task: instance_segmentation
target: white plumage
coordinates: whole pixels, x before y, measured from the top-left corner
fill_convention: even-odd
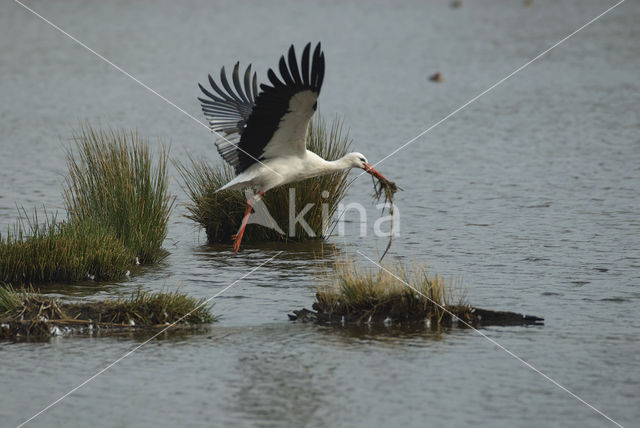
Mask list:
[[[247,67],[244,76],[244,88],[239,79],[239,63],[235,65],[232,75],[235,92],[230,87],[223,67],[220,77],[223,91],[209,75],[209,82],[215,94],[200,85],[200,89],[209,98],[199,98],[212,130],[225,136],[216,143],[219,153],[235,170],[236,177],[217,191],[250,188],[257,192],[255,196],[247,200],[247,207],[240,229],[234,237],[234,252],[238,251],[246,225],[254,204],[268,190],[278,186],[351,168],[360,168],[381,179],[387,180],[370,165],[361,153],[350,153],[338,160],[328,161],[306,149],[306,139],[309,122],[315,111],[324,76],[324,55],[318,42],[311,58],[311,43],[305,46],[299,68],[293,45],[288,52],[288,64],[283,55],[279,62],[280,79],[271,68],[268,73],[270,85],[261,84],[258,94],[256,73],[251,78],[251,66]]]

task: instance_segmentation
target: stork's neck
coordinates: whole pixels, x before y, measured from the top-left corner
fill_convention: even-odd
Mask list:
[[[319,156],[311,151],[307,150],[304,162],[305,163],[299,167],[303,168],[295,173],[296,177],[299,179],[307,178],[329,174],[342,171],[353,166],[352,162],[346,156],[342,158],[332,161],[328,161]]]
[[[353,166],[350,160],[346,156],[339,159],[332,161],[326,161],[325,160],[327,169],[331,171],[332,172],[340,171],[353,167]]]

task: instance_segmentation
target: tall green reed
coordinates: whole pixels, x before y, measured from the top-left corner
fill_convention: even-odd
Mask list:
[[[74,135],[76,150],[68,149],[67,156],[69,174],[65,182],[64,199],[71,223],[80,223],[89,220],[99,223],[112,230],[143,264],[156,262],[167,254],[160,249],[167,233],[168,222],[174,199],[168,193],[168,179],[167,170],[168,150],[161,147],[157,163],[153,162],[148,140],[133,132],[95,129],[88,125],[82,127]]]

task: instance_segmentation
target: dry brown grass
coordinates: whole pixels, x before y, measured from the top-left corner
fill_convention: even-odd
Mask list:
[[[138,290],[128,298],[109,299],[97,302],[75,303],[62,302],[57,299],[37,294],[32,288],[16,290],[9,286],[0,286],[0,338],[20,336],[50,336],[52,327],[63,326],[79,327],[91,325],[96,328],[137,327],[162,326],[176,322],[193,325],[210,323],[215,320],[204,300],[194,298],[178,292],[151,292]]]
[[[314,308],[334,320],[341,320],[349,322],[380,322],[386,320],[397,323],[431,320],[432,324],[439,324],[444,321],[450,321],[450,315],[445,309],[459,311],[469,306],[463,304],[462,291],[458,284],[437,275],[430,275],[425,266],[415,265],[410,268],[398,263],[388,263],[384,265],[385,269],[364,269],[348,258],[337,262],[334,267],[322,269],[322,273],[319,279],[321,283],[317,292]]]

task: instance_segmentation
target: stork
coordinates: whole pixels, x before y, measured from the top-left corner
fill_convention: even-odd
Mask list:
[[[251,189],[256,193],[247,199],[247,205],[239,230],[233,237],[233,251],[237,253],[254,204],[270,189],[282,185],[351,168],[360,168],[379,179],[386,180],[367,160],[361,153],[355,152],[336,160],[329,161],[306,149],[307,127],[317,107],[317,100],[322,86],[325,69],[324,55],[319,42],[311,55],[311,42],[303,50],[299,67],[293,44],[289,49],[287,57],[281,56],[279,63],[280,79],[272,69],[267,70],[270,84],[261,84],[259,93],[256,73],[251,74],[251,64],[246,69],[241,83],[238,63],[233,67],[232,78],[235,91],[231,88],[223,66],[220,73],[221,89],[210,75],[208,79],[213,92],[198,84],[205,97],[199,99],[212,131],[222,137],[215,144],[220,155],[235,171],[236,176],[217,191]]]

